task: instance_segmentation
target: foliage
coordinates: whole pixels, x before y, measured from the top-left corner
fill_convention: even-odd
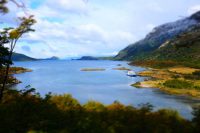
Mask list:
[[[191,74],[184,75],[185,80],[186,79],[195,80],[200,80],[200,71],[196,71]]]
[[[7,42],[8,44],[8,40],[4,38],[0,35],[0,69],[4,66],[9,63],[12,63],[10,62],[5,58],[9,55],[9,53],[8,48],[4,46]]]
[[[0,13],[7,13],[8,12],[8,8],[5,6],[7,2],[7,0],[0,0]]]
[[[18,40],[22,37],[22,35],[28,32],[35,31],[31,28],[32,26],[32,25],[36,23],[36,22],[33,15],[32,15],[28,17],[23,17],[19,18],[20,22],[19,26],[16,28],[4,28],[4,30],[0,32],[0,35],[3,41],[3,42],[7,41],[9,45],[8,48],[8,55],[5,56],[5,53],[3,56],[4,61],[0,63],[3,64],[4,64],[6,69],[5,70],[5,75],[4,73],[2,80],[3,78],[1,85],[2,83],[2,86],[0,90],[0,102],[3,96],[4,92],[4,91],[9,79],[9,71],[12,60],[12,58],[13,52]],[[3,63],[5,62],[6,59],[7,63]]]
[[[192,83],[185,80],[174,79],[172,80],[168,80],[164,83],[162,84],[165,86],[171,88],[186,89],[188,89],[193,88],[193,84]]]
[[[92,133],[130,133],[134,132],[139,133],[175,133],[179,132],[184,133],[193,133],[193,129],[197,130],[199,125],[196,123],[200,120],[198,113],[195,113],[193,121],[189,121],[182,118],[176,111],[168,110],[164,109],[152,112],[152,105],[146,104],[141,105],[139,109],[137,109],[131,106],[126,106],[116,101],[112,104],[106,106],[98,102],[90,101],[86,104],[82,105],[75,99],[70,95],[67,94],[63,95],[56,95],[54,96],[49,94],[43,98],[34,92],[35,89],[28,89],[30,90],[17,91],[13,90],[7,91],[2,103],[0,103],[0,126],[1,124],[0,132],[17,133],[61,133],[85,133],[83,132]]]
[[[200,105],[199,107],[195,107],[193,112],[194,118],[192,120],[193,124],[194,122],[195,127],[194,131],[197,133],[199,133],[200,131]]]
[[[134,61],[129,64],[132,65],[136,65],[149,67],[156,68],[160,68],[158,69],[172,67],[177,65],[178,63],[174,61],[168,60],[163,61],[153,60],[147,60],[149,61],[146,60],[144,61]]]

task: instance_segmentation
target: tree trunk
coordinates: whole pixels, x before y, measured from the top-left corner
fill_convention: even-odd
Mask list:
[[[0,90],[0,102],[1,102],[3,98],[3,94],[8,80],[9,74],[10,64],[9,62],[6,66],[6,69],[4,78],[2,88]],[[9,55],[8,60],[11,61],[12,55],[12,50]]]

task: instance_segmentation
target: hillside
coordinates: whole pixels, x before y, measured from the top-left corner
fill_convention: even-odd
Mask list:
[[[59,58],[55,56],[49,57],[51,58],[38,59],[27,56],[23,54],[15,53],[13,53],[12,60],[15,61],[33,61],[46,60],[59,60]]]
[[[185,95],[193,97],[197,97],[200,98],[200,23],[188,29],[186,32],[185,32],[177,36],[172,39],[167,41],[155,50],[139,56],[133,60],[132,65],[136,65],[148,67],[153,68],[139,73],[138,75],[145,77],[152,77],[145,81],[134,83],[133,86],[137,87],[158,88],[163,91],[170,94],[181,95]]]
[[[200,11],[184,19],[179,20],[175,22],[168,23],[157,27],[153,29],[154,30],[150,33],[143,39],[135,43],[130,45],[124,49],[120,51],[118,55],[116,56],[115,57],[116,60],[134,60],[141,59],[141,57],[148,55],[158,49],[159,49],[160,46],[169,40],[175,39],[176,37],[177,36],[182,34],[191,30],[191,28],[199,25],[200,21]]]
[[[144,55],[144,56],[137,59],[135,60],[148,60],[167,61],[173,61],[179,64],[187,65],[187,66],[200,68],[200,25],[199,25],[192,28],[187,32],[183,33],[175,38],[163,44],[157,49],[151,53],[147,55]]]
[[[15,53],[13,53],[12,60],[15,61],[33,61],[37,60],[37,59],[27,56],[23,54]]]

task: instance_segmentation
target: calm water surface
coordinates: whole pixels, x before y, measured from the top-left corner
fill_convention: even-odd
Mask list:
[[[83,104],[89,100],[94,100],[99,101],[105,104],[110,104],[117,100],[124,104],[129,105],[137,106],[143,103],[150,103],[155,106],[155,109],[165,108],[169,108],[178,110],[185,118],[191,118],[192,105],[199,102],[195,100],[183,97],[177,96],[168,95],[161,92],[157,89],[137,89],[129,85],[131,84],[145,79],[141,77],[130,77],[126,76],[126,71],[113,70],[113,68],[116,68],[118,64],[132,69],[137,72],[144,70],[144,68],[136,67],[127,65],[127,62],[111,61],[35,61],[31,62],[14,62],[15,66],[19,66],[31,69],[34,71],[32,72],[14,75],[23,83],[14,86],[14,88],[21,89],[25,88],[25,86],[30,85],[33,87],[43,96],[47,93],[50,92],[57,94],[70,93]],[[105,68],[107,71],[95,72],[84,72],[79,70],[82,68]]]

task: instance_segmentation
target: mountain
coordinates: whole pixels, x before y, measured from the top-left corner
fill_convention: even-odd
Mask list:
[[[53,56],[52,57],[43,59],[38,59],[41,60],[59,60],[59,57]]]
[[[27,56],[23,54],[17,53],[13,53],[12,60],[15,61],[33,61],[46,60],[59,60],[59,58],[55,56],[53,56],[49,58],[42,59],[38,59]]]
[[[153,31],[148,34],[145,38],[135,43],[130,45],[124,49],[119,52],[114,58],[116,60],[136,60],[148,55],[158,49],[159,49],[160,46],[168,41],[176,38],[176,36],[180,35],[186,32],[190,31],[191,28],[196,26],[199,25],[200,21],[200,11],[194,14],[189,17],[179,20],[175,22],[168,23],[157,27],[153,29]]]
[[[173,39],[170,40],[162,44],[159,48],[154,51],[135,60],[135,62],[142,61],[142,62],[149,61],[172,61],[177,63],[180,65],[186,65],[191,67],[200,68],[200,24],[197,25],[189,29],[188,31],[181,34]]]
[[[74,60],[115,60],[113,58],[115,57],[111,56],[104,56],[100,57],[86,56],[82,56],[81,58],[77,59],[71,59]]]
[[[27,56],[23,54],[15,53],[13,53],[12,60],[15,61],[36,61],[37,59]]]
[[[76,60],[100,60],[98,58],[90,56],[84,56],[78,59]]]

